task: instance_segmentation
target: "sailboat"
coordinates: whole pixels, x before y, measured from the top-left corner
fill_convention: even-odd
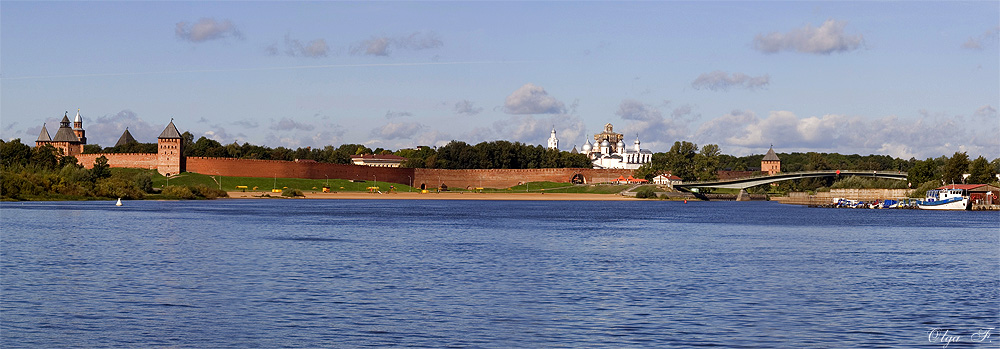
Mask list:
[[[121,199],[122,198],[118,198],[117,203],[114,205],[119,206],[123,206]]]

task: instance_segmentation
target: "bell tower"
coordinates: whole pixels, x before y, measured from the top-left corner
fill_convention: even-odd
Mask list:
[[[558,145],[559,141],[556,137],[556,131],[553,126],[550,137],[548,140],[548,149],[553,149],[558,150]]]

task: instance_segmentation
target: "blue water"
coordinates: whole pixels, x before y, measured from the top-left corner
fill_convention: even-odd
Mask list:
[[[109,202],[56,202],[0,203],[2,257],[0,308],[0,343],[1,347],[339,347],[372,346],[439,347],[700,347],[754,348],[943,347],[941,330],[960,337],[947,348],[1000,348],[1000,329],[981,342],[973,334],[984,328],[1000,328],[1000,216],[997,212],[819,209],[765,202],[697,202],[629,201],[597,202],[328,200],[220,200],[187,202],[137,201],[118,208]]]

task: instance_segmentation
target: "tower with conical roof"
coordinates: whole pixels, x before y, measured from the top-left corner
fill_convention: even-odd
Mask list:
[[[761,171],[766,173],[770,175],[776,174],[781,172],[781,161],[773,150],[773,144],[763,158],[761,162]]]
[[[46,144],[50,144],[52,140],[49,133],[48,132],[44,123],[43,126],[37,139],[36,140],[36,147],[40,147]]]
[[[138,143],[136,139],[132,136],[127,127],[126,129],[115,145],[115,147],[117,147],[125,145],[132,143]]]
[[[74,131],[70,126],[70,121],[68,117],[68,112],[66,112],[60,122],[60,126],[50,143],[54,147],[61,150],[63,156],[74,156],[83,152],[83,144]]]
[[[159,173],[165,176],[175,175],[185,170],[183,155],[183,146],[182,137],[173,123],[173,118],[170,122],[158,137],[158,164],[157,169]]]
[[[83,122],[80,114],[80,110],[79,108],[73,123],[73,132],[77,137],[81,144],[87,144],[87,140],[85,135],[85,131],[82,126]]]

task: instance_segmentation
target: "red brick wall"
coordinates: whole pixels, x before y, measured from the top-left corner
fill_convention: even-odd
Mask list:
[[[473,187],[505,188],[524,182],[549,181],[556,182],[570,182],[574,174],[583,174],[586,183],[609,182],[621,176],[627,177],[633,174],[633,170],[589,169],[507,169],[485,170],[458,170],[391,168],[309,162],[196,157],[186,157],[187,171],[202,174],[247,177],[279,177],[288,178],[374,180],[412,185],[418,188],[422,182],[428,187],[435,188],[442,182],[451,187],[460,188]]]
[[[461,170],[427,169],[415,169],[416,179],[413,186],[419,188],[422,183],[428,188],[436,188],[442,183],[452,188],[474,188],[478,187],[493,188],[505,188],[528,182],[546,181],[555,182],[570,182],[573,176],[577,174],[583,175],[585,183],[600,183],[613,181],[620,176],[627,177],[633,174],[633,170],[615,169],[550,168],[552,169],[483,169]]]
[[[398,183],[409,183],[414,176],[413,168],[393,168],[324,163],[269,160],[234,159],[226,158],[186,157],[186,169],[190,172],[213,175],[248,177],[274,177],[320,179],[330,178],[335,179],[368,180],[374,180]]]
[[[108,166],[118,168],[132,168],[157,169],[157,162],[158,158],[156,153],[109,153],[107,154],[79,154],[75,155],[79,163],[86,168],[92,168],[97,158],[104,155],[108,160]]]
[[[582,174],[586,183],[599,183],[612,181],[620,176],[627,177],[633,174],[633,170],[609,169],[581,169],[565,168],[543,169],[484,169],[462,170],[395,168],[309,162],[198,157],[186,157],[185,166],[187,171],[201,174],[243,177],[276,177],[287,178],[373,180],[404,184],[412,183],[415,188],[424,183],[428,188],[435,188],[442,183],[454,188],[473,188],[477,187],[498,188],[506,188],[526,182],[548,181],[555,182],[570,182],[575,174]],[[159,162],[158,154],[81,154],[77,156],[79,162],[91,169],[96,158],[103,155],[108,157],[110,167],[124,167],[156,169]]]

